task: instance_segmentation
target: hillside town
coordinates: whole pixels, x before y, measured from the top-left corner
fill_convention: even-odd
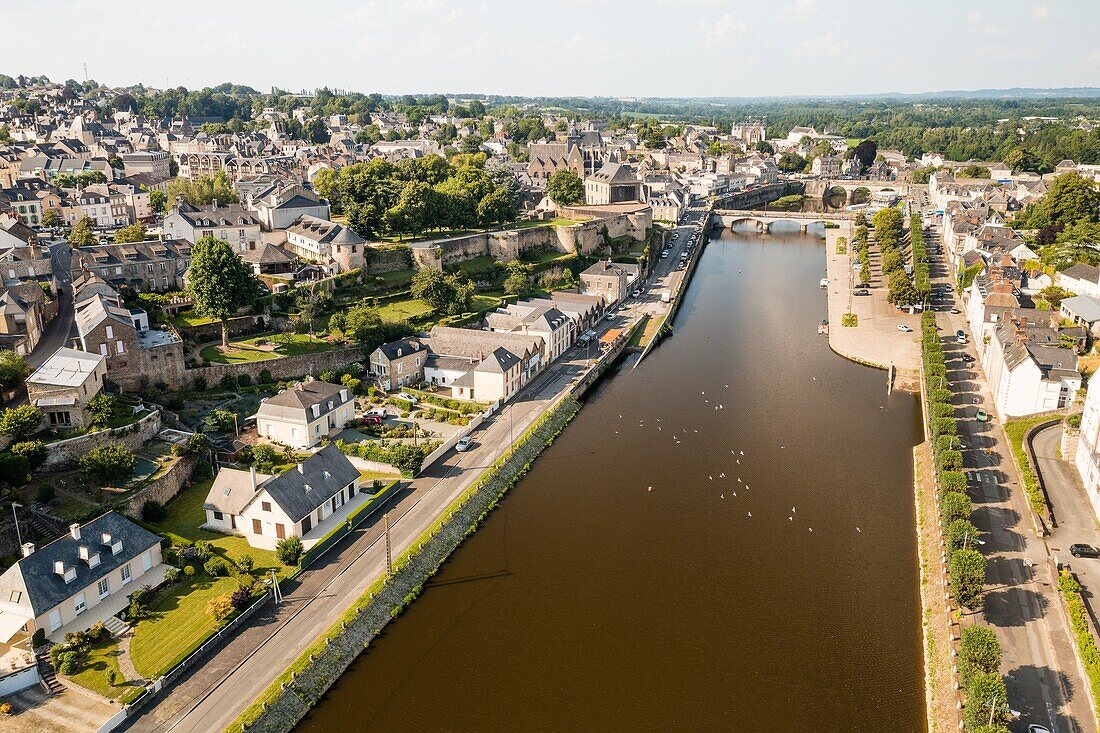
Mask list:
[[[391,528],[410,553],[536,433],[624,357],[634,367],[666,336],[712,230],[795,221],[803,233],[822,225],[828,248],[845,257],[845,297],[860,296],[897,332],[888,334],[922,370],[920,312],[960,321],[944,343],[967,347],[959,368],[979,370],[991,400],[965,407],[977,421],[1061,428],[1060,462],[1074,466],[1088,502],[1079,554],[1100,552],[1100,391],[1086,388],[1098,365],[1100,328],[1100,165],[1064,159],[1051,168],[1026,159],[953,160],[934,150],[914,155],[810,123],[781,127],[749,115],[727,126],[578,114],[530,102],[519,106],[474,96],[370,97],[326,90],[298,94],[162,91],[5,76],[0,88],[0,388],[0,481],[5,512],[0,534],[0,697],[69,715],[88,710],[90,731],[134,724],[188,690],[210,662],[235,638],[256,653],[249,619],[309,580],[312,567],[357,567],[340,552],[383,536],[386,566],[357,569],[358,595],[333,601],[322,616],[334,625],[362,594],[374,599],[396,573]],[[254,693],[227,717],[250,725],[268,708]],[[856,325],[856,305],[847,305],[845,323],[822,321],[820,334]],[[312,636],[286,648],[313,661]],[[945,370],[935,391],[960,383]],[[1091,135],[1091,122],[1065,123]]]

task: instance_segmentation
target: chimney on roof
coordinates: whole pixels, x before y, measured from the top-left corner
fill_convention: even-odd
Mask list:
[[[81,540],[81,527],[79,523],[74,523],[69,526],[70,533],[73,539],[77,540]]]
[[[250,473],[251,487],[254,492],[258,489],[257,473],[255,466],[250,466]]]
[[[299,474],[304,475],[304,462],[302,462],[297,464],[297,469],[299,473]]]
[[[35,552],[36,547],[34,543],[29,542],[25,543],[21,547],[22,553],[22,557],[28,557]]]

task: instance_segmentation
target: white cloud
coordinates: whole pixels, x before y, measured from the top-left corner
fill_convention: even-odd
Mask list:
[[[966,21],[973,23],[977,23],[981,18],[981,14],[976,11],[972,11],[966,14]]]
[[[797,56],[806,59],[836,59],[848,54],[849,45],[846,39],[836,37],[832,31],[823,36],[805,41],[798,47]]]
[[[1042,5],[1040,5],[1033,8],[1031,14],[1031,18],[1036,21],[1041,21],[1049,19],[1051,14],[1049,8]]]
[[[998,37],[1007,35],[1007,31],[1003,27],[993,25],[982,27],[979,32],[982,36],[991,37]]]
[[[743,20],[738,18],[731,13],[726,13],[713,22],[706,23],[704,27],[705,45],[711,47],[725,44],[733,37],[746,34],[748,30],[748,24]]]
[[[794,2],[784,7],[777,19],[784,21],[805,21],[814,12],[817,0],[794,0]]]

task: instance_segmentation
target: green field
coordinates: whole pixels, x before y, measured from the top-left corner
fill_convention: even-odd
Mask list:
[[[340,346],[305,334],[291,333],[257,337],[230,342],[230,349],[226,352],[220,344],[213,344],[203,348],[200,353],[201,358],[212,364],[228,364],[263,361],[309,353],[316,353],[334,349]],[[260,341],[267,342],[267,346],[274,346],[274,350],[259,347]]]
[[[393,322],[423,318],[433,313],[433,308],[423,300],[411,298],[389,301],[379,307],[379,315],[384,321]]]
[[[86,660],[79,674],[70,676],[70,679],[85,688],[93,691],[104,697],[125,703],[131,701],[140,695],[143,689],[140,685],[127,683],[123,678],[118,661],[120,650],[116,639],[111,638],[91,646]],[[117,684],[110,685],[109,674],[113,670]]]

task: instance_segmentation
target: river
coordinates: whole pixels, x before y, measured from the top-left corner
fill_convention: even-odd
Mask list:
[[[887,396],[885,373],[848,362],[832,353],[815,328],[826,312],[822,239],[795,231],[770,236],[726,231],[707,246],[670,337],[634,371],[614,374],[588,396],[585,408],[488,520],[298,728],[299,733],[342,731],[656,730],[831,731],[921,731],[924,726],[919,600],[910,448],[919,440],[919,402],[907,392]]]

